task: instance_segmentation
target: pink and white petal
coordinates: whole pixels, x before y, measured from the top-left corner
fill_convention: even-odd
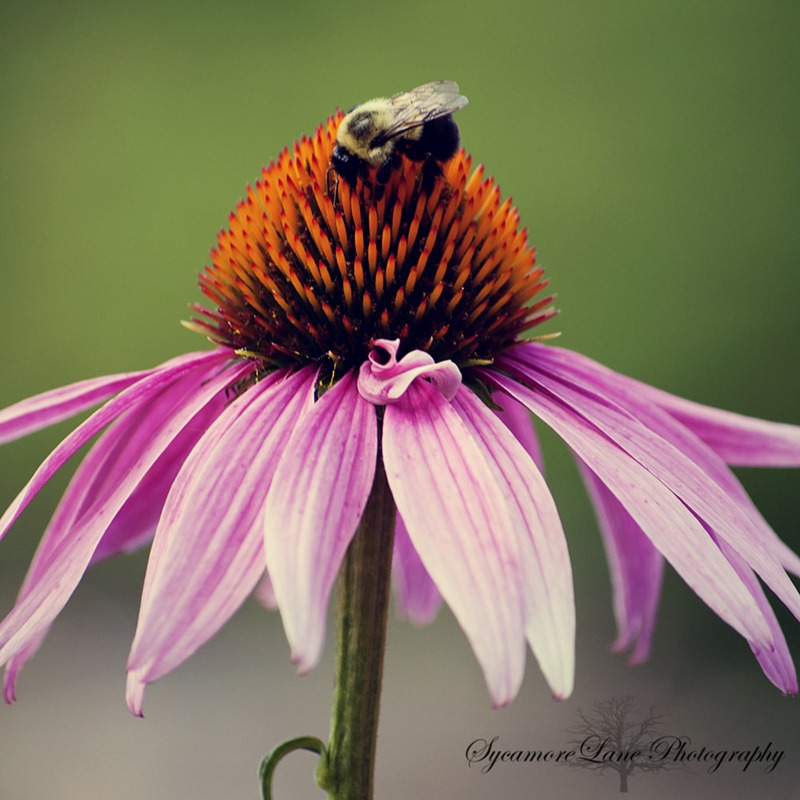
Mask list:
[[[147,440],[178,400],[206,375],[191,371],[174,379],[174,385],[142,404],[134,406],[121,414],[99,438],[77,469],[40,542],[19,593],[17,603],[22,602],[31,589],[47,572],[55,553],[61,552],[63,541],[76,526],[82,515],[93,513],[93,505],[103,504],[139,457],[140,440]],[[105,550],[108,555],[115,548],[132,547],[152,535],[146,528],[154,514],[159,515],[163,500],[157,505],[150,489],[152,477],[168,458],[174,458],[176,447],[189,436],[196,438],[207,423],[206,417],[219,412],[226,399],[222,393],[219,399],[213,400],[196,415],[192,425],[181,431],[135,489],[103,535],[92,556],[93,561],[98,560],[98,552]],[[45,627],[29,644],[8,661],[3,682],[3,692],[8,703],[14,698],[16,677],[27,662],[36,652],[47,634]],[[185,356],[175,361],[180,365],[191,363]],[[211,373],[220,367],[213,363]],[[104,547],[110,533],[112,541]],[[114,529],[118,525],[119,534],[115,536]]]
[[[104,531],[145,474],[178,433],[212,398],[251,368],[245,365],[220,373],[213,358],[204,358],[172,373],[173,381],[161,374],[151,375],[123,392],[91,417],[53,453],[21,496],[26,500],[35,493],[30,487],[39,487],[54,469],[89,431],[119,414],[133,405],[150,402],[161,393],[168,392],[184,382],[176,380],[193,369],[198,377],[197,386],[192,394],[171,392],[176,406],[158,429],[152,430],[150,440],[139,442],[139,455],[114,491],[92,507],[92,513],[84,514],[69,535],[52,544],[51,551],[41,558],[42,572],[0,625],[0,664],[26,648],[44,631],[63,607],[79,582]],[[13,518],[25,503],[18,501],[6,518]]]
[[[401,515],[397,513],[393,550],[392,572],[397,612],[399,618],[408,619],[414,624],[420,626],[429,624],[437,615],[441,602],[441,596],[433,581],[424,566],[410,539]]]
[[[278,460],[292,433],[312,403],[316,371],[308,368],[292,374],[276,372],[247,390],[222,412],[187,458],[171,489],[158,525],[146,575],[138,624],[128,663],[128,696],[139,700],[130,709],[140,715],[143,688],[179,665],[218,631],[254,589],[265,570],[261,518],[265,500]]]
[[[431,385],[423,381],[413,383],[400,401],[385,408],[383,435],[383,455],[388,481],[411,540],[424,565],[467,636],[483,671],[494,706],[509,704],[518,691],[524,671],[525,651],[524,587],[518,542],[503,492],[477,443],[452,405]]]
[[[31,585],[40,580],[60,542],[69,534],[82,514],[91,512],[92,503],[102,499],[104,490],[109,494],[130,464],[123,455],[127,445],[134,441],[139,431],[149,429],[151,419],[158,419],[164,411],[164,400],[171,401],[168,393],[142,406],[130,409],[113,422],[97,441],[75,472],[41,540],[19,592],[18,603],[26,596]],[[182,444],[189,436],[194,442],[198,438],[200,425],[196,424],[184,429],[150,469],[106,530],[92,556],[91,564],[122,550],[129,551],[151,539],[169,487],[163,485],[168,478],[170,485],[178,468],[169,476],[169,466],[187,453]],[[14,702],[16,680],[21,670],[37,651],[46,637],[46,628],[7,662],[3,682],[3,694],[6,702]],[[218,414],[224,404],[223,395],[217,403],[213,401],[197,415],[196,422],[211,408]],[[139,453],[131,451],[129,458],[136,459]],[[190,375],[188,381],[197,379]]]
[[[800,426],[769,421],[707,406],[687,400],[627,378],[647,398],[670,414],[697,435],[727,463],[735,466],[790,467],[800,466]]]
[[[772,609],[756,576],[743,559],[728,545],[723,541],[717,540],[721,550],[726,556],[757,602],[772,631],[774,649],[763,649],[750,642],[750,647],[768,679],[785,694],[796,695],[798,691],[797,677],[793,661],[783,633]]]
[[[37,652],[46,637],[47,628],[43,632],[32,638],[30,642],[9,660],[5,666],[2,685],[3,700],[7,705],[16,702],[16,682],[20,671]]]
[[[618,634],[612,648],[618,651],[633,647],[629,660],[631,664],[642,663],[649,655],[654,631],[663,575],[663,557],[621,503],[580,459],[576,459],[597,516],[610,568],[614,610]]]
[[[442,394],[449,400],[453,397],[461,384],[462,377],[460,371],[453,361],[448,360],[436,362],[429,353],[419,350],[410,351],[399,362],[395,359],[400,346],[400,340],[379,340],[373,343],[374,347],[367,360],[359,368],[358,389],[363,398],[376,405],[380,406],[394,401],[403,395],[412,381],[423,377],[428,381],[434,383]]]
[[[263,576],[256,588],[254,594],[255,599],[267,609],[273,611],[278,610],[277,600],[269,573],[265,571]]]
[[[294,660],[302,672],[308,672],[319,660],[323,649],[328,598],[343,558],[363,512],[372,486],[377,459],[377,422],[375,408],[358,394],[356,372],[352,371],[343,377],[316,402],[290,440],[281,458],[266,500],[264,519],[267,565]]]
[[[508,395],[503,395],[502,400],[502,410],[496,412],[498,416],[514,435],[534,462],[540,472],[544,473],[544,465],[542,453],[539,441],[530,412],[522,405]]]
[[[692,430],[659,406],[645,403],[631,403],[637,396],[635,388],[622,385],[620,392],[620,401],[629,403],[640,420],[649,428],[671,442],[711,477],[736,504],[740,512],[747,516],[752,531],[760,546],[771,552],[783,567],[796,575],[800,575],[800,557],[782,541],[760,513],[740,482],[717,452],[705,442]]]
[[[800,576],[800,558],[783,543],[764,519],[737,479],[717,452],[699,437],[694,431],[651,400],[645,389],[651,389],[580,355],[564,349],[532,344],[518,348],[516,352],[530,365],[546,364],[551,371],[561,369],[560,374],[569,378],[580,387],[587,388],[590,383],[594,391],[600,391],[602,399],[624,409],[653,432],[670,442],[715,481],[748,519],[750,528],[760,545],[775,556],[785,569]]]
[[[740,512],[747,516],[752,532],[760,546],[769,551],[785,569],[796,575],[800,575],[800,557],[783,542],[760,513],[740,482],[717,452],[704,441],[692,430],[660,407],[655,405],[646,405],[635,408],[642,422],[664,438],[669,440],[718,483],[723,490],[736,504]]]
[[[18,602],[24,598],[33,584],[44,574],[57,546],[77,524],[76,518],[92,506],[90,498],[97,498],[98,483],[102,482],[106,468],[112,468],[110,455],[128,440],[127,434],[142,417],[130,413],[142,409],[132,409],[117,420],[106,430],[76,471],[42,538],[18,595]],[[165,477],[158,469],[167,456],[171,462],[176,443],[186,435],[188,427],[176,439],[148,472],[106,530],[92,556],[91,564],[120,551],[129,551],[151,539],[169,487],[162,487],[161,479]],[[39,648],[47,633],[46,628],[27,646],[7,662],[3,682],[3,692],[6,703],[15,700],[15,684],[18,674]],[[157,401],[144,407],[147,411],[159,405]]]
[[[550,358],[564,359],[573,367],[578,365],[594,373],[604,373],[609,377],[624,383],[643,401],[648,401],[660,407],[692,431],[727,463],[735,466],[792,467],[800,466],[800,426],[763,420],[697,403],[674,395],[613,371],[588,358],[560,348],[533,343],[524,347],[532,354],[548,350]]]
[[[581,416],[542,390],[534,391],[516,380],[501,374],[481,370],[488,384],[496,385],[523,403],[557,433],[618,499],[654,544],[694,591],[725,621],[747,639],[764,648],[772,648],[772,636],[768,625],[749,591],[698,520],[676,496],[639,463]]]
[[[539,365],[527,367],[530,377],[602,432],[634,458],[669,489],[718,535],[736,549],[798,619],[800,619],[800,595],[784,570],[777,553],[770,547],[771,541],[745,508],[697,463],[697,459],[713,457],[699,441],[685,434],[680,437],[681,445],[689,450],[685,452],[645,423],[652,415],[649,409],[641,403],[630,411],[610,401],[614,387],[613,381],[587,381],[563,366],[545,366],[544,353]],[[502,362],[510,365],[522,363],[510,357]]]
[[[92,558],[93,564],[121,553],[132,553],[152,540],[168,494],[180,469],[191,451],[213,421],[222,413],[229,401],[225,394],[221,393],[199,411],[192,423],[182,430],[155,463],[142,480],[117,514],[104,534]]]
[[[184,394],[190,394],[204,375],[192,372],[174,379],[173,385],[145,403],[132,407],[119,416],[98,439],[75,472],[42,538],[21,591],[21,597],[31,580],[36,580],[47,565],[48,556],[69,533],[83,515],[93,513],[94,506],[103,505],[140,457],[141,442],[148,440],[173,410]],[[191,424],[179,432],[134,490],[107,529],[92,559],[98,561],[98,552],[110,554],[125,547],[128,540],[138,540],[148,533],[147,527],[152,522],[153,530],[170,485],[188,452],[214,417],[220,413],[226,402],[225,393],[220,393],[198,412]],[[113,535],[116,527],[121,528],[120,533]],[[113,541],[106,543],[111,533]]]
[[[8,442],[49,426],[75,415],[107,399],[118,392],[136,383],[148,375],[152,374],[155,370],[111,375],[83,381],[54,389],[25,399],[0,411],[0,443]]]
[[[0,444],[22,437],[73,416],[107,399],[118,392],[157,372],[168,372],[183,365],[192,363],[199,357],[205,357],[209,353],[195,352],[182,355],[152,369],[128,373],[122,373],[85,380],[32,396],[0,410]],[[227,353],[230,358],[230,351],[218,350],[214,353]]]
[[[517,439],[470,390],[463,387],[453,399],[453,406],[480,447],[505,497],[505,506],[509,510],[517,536],[523,570],[523,584],[526,590],[526,630],[528,641],[556,698],[563,699],[571,694],[574,682],[575,658],[575,607],[571,564],[565,536],[554,500],[537,466]],[[506,396],[499,401],[506,406]]]
[[[0,540],[19,515],[47,481],[75,452],[95,435],[130,408],[147,403],[160,393],[167,384],[183,375],[196,370],[207,370],[213,367],[221,368],[228,358],[219,351],[197,354],[193,360],[188,360],[169,370],[159,370],[144,377],[109,401],[66,437],[45,460],[28,483],[18,495],[0,519]]]

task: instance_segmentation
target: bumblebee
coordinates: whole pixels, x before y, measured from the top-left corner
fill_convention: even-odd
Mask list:
[[[365,177],[369,167],[377,167],[375,179],[379,186],[386,183],[392,171],[399,163],[401,154],[416,162],[424,162],[424,176],[430,181],[441,173],[441,164],[454,156],[459,144],[459,130],[451,115],[468,104],[467,98],[459,93],[459,86],[454,81],[436,81],[386,98],[375,98],[352,108],[342,120],[337,131],[337,141],[331,157],[331,168],[350,185],[354,187],[357,177]]]

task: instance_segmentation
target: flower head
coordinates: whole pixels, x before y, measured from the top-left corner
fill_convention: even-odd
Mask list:
[[[140,714],[144,688],[185,660],[217,631],[255,589],[279,608],[293,656],[302,671],[313,667],[322,655],[328,597],[369,495],[380,458],[398,511],[393,562],[398,611],[420,623],[430,621],[443,597],[468,636],[496,705],[511,701],[522,679],[527,641],[556,697],[572,691],[575,622],[570,561],[558,513],[545,480],[530,412],[558,433],[575,453],[597,511],[612,572],[619,648],[632,647],[636,662],[649,653],[665,558],[712,609],[747,639],[768,677],[785,692],[797,692],[793,663],[757,576],[798,616],[800,598],[785,571],[800,572],[800,562],[760,516],[726,464],[800,465],[800,429],[699,406],[635,382],[571,352],[522,335],[554,315],[551,296],[538,299],[547,283],[511,204],[461,150],[434,181],[422,180],[422,167],[404,156],[384,184],[328,180],[338,115],[269,166],[230,217],[199,284],[214,308],[196,307],[191,327],[209,336],[217,349],[183,356],[153,369],[83,382],[23,401],[0,413],[0,441],[18,437],[106,401],[48,457],[0,521],[1,536],[46,481],[83,443],[103,431],[80,465],[46,531],[13,609],[0,625],[0,663],[6,663],[5,697],[12,700],[17,672],[38,646],[90,563],[153,540],[128,669],[128,704]]]
[[[462,151],[444,165],[444,174],[425,191],[421,164],[406,159],[379,190],[359,178],[354,187],[330,173],[329,163],[341,114],[271,162],[229,218],[229,230],[220,232],[210,265],[200,279],[202,291],[217,307],[212,311],[198,306],[194,327],[208,334],[212,341],[273,367],[325,364],[323,371],[347,371],[368,359],[374,340],[400,338],[404,353],[421,349],[437,361],[450,359],[460,363],[491,358],[516,341],[521,333],[555,315],[548,296],[531,306],[530,301],[547,285],[509,199],[502,203],[495,181],[483,179],[483,167],[471,172],[471,159]]]

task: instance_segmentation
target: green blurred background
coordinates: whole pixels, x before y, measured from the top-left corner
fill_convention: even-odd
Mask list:
[[[194,279],[243,188],[278,151],[340,107],[442,78],[458,80],[471,105],[457,115],[464,144],[513,197],[559,296],[561,343],[645,381],[701,401],[768,418],[800,423],[798,359],[800,255],[800,6],[795,2],[524,2],[288,3],[49,2],[6,0],[0,8],[0,405],[80,378],[147,367],[204,343],[177,325],[199,296]],[[764,679],[744,643],[669,573],[651,661],[633,670],[607,649],[614,633],[607,573],[595,523],[567,452],[544,433],[548,475],[567,530],[575,568],[579,622],[577,688],[572,700],[554,704],[532,660],[518,701],[493,713],[473,656],[447,611],[427,631],[391,624],[378,767],[379,797],[593,797],[617,794],[615,778],[546,766],[509,765],[486,776],[467,767],[463,753],[470,740],[498,735],[509,748],[561,747],[578,708],[622,692],[669,715],[668,731],[716,748],[773,744],[788,751],[775,773],[700,770],[632,778],[631,791],[647,797],[790,797],[800,782],[800,711]],[[124,671],[147,554],[139,554],[102,566],[88,575],[18,685],[19,703],[0,710],[0,798],[12,800],[59,798],[255,798],[257,760],[282,738],[327,731],[331,654],[310,677],[295,677],[278,617],[249,604],[210,645],[147,692],[144,721],[131,718],[123,703]],[[0,549],[0,611],[10,607],[33,550],[68,476],[59,474],[18,523]],[[739,473],[765,516],[785,539],[798,548],[798,471],[746,471]],[[5,447],[0,455],[0,504],[7,505],[50,448],[72,428],[71,422]],[[320,797],[311,780],[313,758],[297,754],[279,770],[275,798]],[[800,657],[800,625],[781,612],[791,648]]]

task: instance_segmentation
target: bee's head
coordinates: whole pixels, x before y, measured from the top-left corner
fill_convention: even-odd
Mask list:
[[[331,166],[336,173],[347,182],[350,186],[354,186],[358,175],[361,161],[343,146],[337,143],[334,148],[331,157]]]
[[[338,140],[342,143],[357,143],[358,147],[367,148],[370,142],[377,132],[376,117],[376,111],[363,105],[348,114],[342,122],[337,133]]]

